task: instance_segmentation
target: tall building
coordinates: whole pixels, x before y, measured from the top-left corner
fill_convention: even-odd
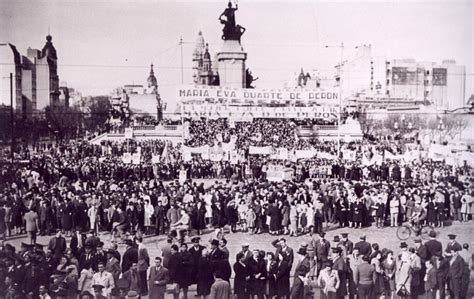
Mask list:
[[[52,41],[52,35],[47,35],[45,44],[41,51],[37,49],[28,48],[26,56],[21,54],[13,45],[9,44],[8,47],[0,47],[3,66],[0,69],[0,73],[2,77],[8,77],[11,72],[14,77],[13,95],[14,93],[14,108],[22,113],[26,118],[33,113],[42,110],[47,106],[56,107],[61,105],[65,105],[67,101],[60,102],[59,77],[57,71],[57,53]],[[1,88],[2,92],[0,101],[4,104],[11,102],[5,98],[9,97],[10,90],[9,83],[5,80],[1,80]]]
[[[193,80],[195,84],[202,85],[219,85],[218,76],[210,54],[208,45],[205,41],[201,31],[199,31],[197,40],[195,48],[193,52],[192,58],[193,64]]]
[[[457,65],[454,60],[445,60],[440,64],[433,62],[418,62],[413,59],[396,59],[391,61],[386,61],[386,95],[392,98],[407,98],[425,102],[433,105],[438,110],[450,110],[465,106],[465,85],[466,75],[465,66]]]

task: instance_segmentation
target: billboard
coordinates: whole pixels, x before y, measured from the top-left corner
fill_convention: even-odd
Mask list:
[[[415,69],[413,69],[406,67],[393,67],[392,70],[392,81],[393,85],[415,85],[419,84],[419,80],[423,80],[423,69],[419,68]]]
[[[445,68],[433,68],[433,73],[432,85],[437,86],[446,86],[447,84],[447,69]]]

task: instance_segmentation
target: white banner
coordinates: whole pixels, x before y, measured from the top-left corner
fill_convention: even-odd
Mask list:
[[[124,164],[128,164],[132,163],[132,157],[131,153],[124,153],[122,157],[122,161]]]
[[[313,149],[309,149],[311,150],[296,150],[295,152],[295,156],[299,159],[308,159],[314,157],[316,155],[316,151]]]
[[[288,154],[288,150],[285,148],[275,148],[272,153],[270,157],[271,159],[282,160],[287,160],[289,155]]]
[[[294,118],[301,119],[312,118],[332,120],[337,118],[338,107],[332,106],[294,107],[296,106],[279,107],[257,106],[227,106],[220,104],[181,104],[181,110],[182,116],[186,118],[225,118],[231,118],[235,121],[239,120],[246,121],[256,118]]]
[[[271,89],[273,90],[261,89],[227,88],[210,86],[196,85],[183,85],[178,87],[177,94],[180,100],[185,103],[190,102],[218,102],[225,104],[232,104],[236,105],[243,104],[252,104],[256,105],[268,103],[283,103],[289,101],[297,101],[322,104],[323,103],[333,104],[338,102],[339,98],[339,92],[337,88],[326,88],[325,90],[317,89],[303,89],[299,88],[291,89]]]
[[[268,155],[272,154],[272,148],[269,146],[262,147],[250,146],[249,149],[249,154],[260,155]]]
[[[345,149],[347,150],[342,150],[343,155],[343,159],[351,161],[355,161],[356,159],[356,152],[351,150]]]
[[[136,165],[140,164],[141,156],[141,154],[139,153],[134,153],[132,156],[132,162],[135,166]]]

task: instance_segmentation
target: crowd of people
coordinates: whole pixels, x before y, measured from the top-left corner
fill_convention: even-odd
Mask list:
[[[48,298],[45,294],[58,298],[75,298],[81,295],[115,297],[148,295],[152,298],[162,298],[163,294],[187,293],[187,287],[196,283],[198,295],[225,299],[231,288],[238,298],[305,298],[312,295],[333,298],[358,294],[359,298],[379,298],[407,292],[413,297],[424,293],[429,298],[444,298],[446,288],[456,299],[465,296],[470,267],[469,244],[458,246],[447,245],[447,251],[427,249],[437,239],[435,234],[424,244],[416,239],[416,248],[410,248],[403,242],[399,248],[389,248],[361,241],[363,245],[349,248],[347,234],[330,242],[324,239],[325,228],[337,226],[346,229],[397,227],[405,222],[441,227],[452,222],[471,223],[473,211],[472,169],[468,165],[454,166],[438,161],[419,159],[409,162],[390,160],[368,165],[360,162],[367,149],[383,153],[387,148],[403,154],[403,144],[386,142],[371,143],[367,141],[342,143],[342,147],[357,152],[355,159],[345,160],[337,156],[337,143],[298,139],[295,133],[295,125],[281,120],[268,121],[256,120],[252,124],[236,123],[231,127],[226,121],[192,122],[186,146],[213,145],[217,142],[227,143],[236,135],[236,147],[244,151],[242,162],[212,161],[196,155],[185,162],[179,145],[161,141],[104,142],[98,145],[77,141],[21,150],[18,164],[3,163],[0,172],[0,231],[4,244],[0,251],[0,283],[6,299],[18,294],[32,298]],[[191,233],[200,236],[210,228],[222,231],[277,235],[276,252],[245,249],[235,257],[229,257],[225,238],[220,234],[206,247],[199,244],[199,238],[194,238],[189,249],[186,241]],[[245,152],[248,146],[266,146],[311,149],[331,155],[295,160],[273,160]],[[161,249],[163,256],[151,259],[142,238],[148,235],[166,235],[169,243]],[[284,236],[312,238],[290,255]],[[268,180],[275,165],[292,172],[291,178],[277,181]],[[28,240],[19,251],[7,243],[11,236],[27,234]],[[141,163],[124,163],[123,153],[141,153]],[[54,235],[46,249],[36,242],[37,235]],[[116,247],[121,243],[127,244],[126,252],[122,258]],[[216,181],[208,185],[193,180],[200,178]],[[98,235],[105,232],[108,238],[101,241]],[[111,248],[104,248],[104,241],[112,243]]]
[[[326,239],[324,231],[305,239],[297,248],[291,248],[282,236],[271,242],[275,249],[265,251],[253,248],[245,241],[241,242],[241,249],[235,256],[230,256],[227,241],[224,234],[219,234],[203,245],[200,237],[192,237],[190,243],[179,241],[171,234],[167,236],[166,243],[161,246],[159,255],[152,257],[149,253],[141,235],[128,236],[123,239],[126,248],[122,255],[117,249],[117,243],[113,242],[106,248],[98,236],[79,234],[66,239],[59,228],[47,245],[23,243],[19,250],[7,243],[0,246],[0,297],[5,298],[138,298],[144,296],[151,298],[163,298],[167,296],[175,298],[188,298],[191,287],[195,292],[195,297],[216,299],[243,298],[421,298],[467,298],[472,258],[468,243],[461,245],[454,234],[449,234],[450,241],[443,245],[434,231],[430,233],[430,240],[423,243],[420,238],[415,238],[413,247],[409,247],[405,241],[396,249],[386,248],[374,242],[370,243],[363,234],[357,242],[350,241],[349,232],[336,235],[332,241]]]

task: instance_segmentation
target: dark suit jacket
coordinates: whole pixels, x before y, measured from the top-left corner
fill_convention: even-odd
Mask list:
[[[283,256],[290,266],[291,267],[293,263],[294,259],[294,254],[293,249],[287,246],[286,247],[284,250],[278,243],[277,245],[278,240],[276,240],[272,242],[272,245],[276,248],[275,257],[279,257],[278,256],[281,252]]]
[[[138,249],[134,247],[131,247],[125,251],[122,260],[122,273],[128,271],[133,263],[138,263]]]
[[[52,251],[54,256],[59,256],[63,255],[65,251],[67,246],[66,244],[66,240],[64,237],[56,238],[58,237],[53,237],[50,241],[48,245],[48,249]]]
[[[372,249],[371,244],[365,241],[360,241],[355,244],[354,248],[358,248],[360,253],[360,255],[370,256],[371,252],[372,254]]]
[[[426,248],[428,253],[427,258],[428,259],[429,259],[433,256],[441,256],[442,254],[442,243],[434,239],[431,240],[427,241],[424,245]]]

